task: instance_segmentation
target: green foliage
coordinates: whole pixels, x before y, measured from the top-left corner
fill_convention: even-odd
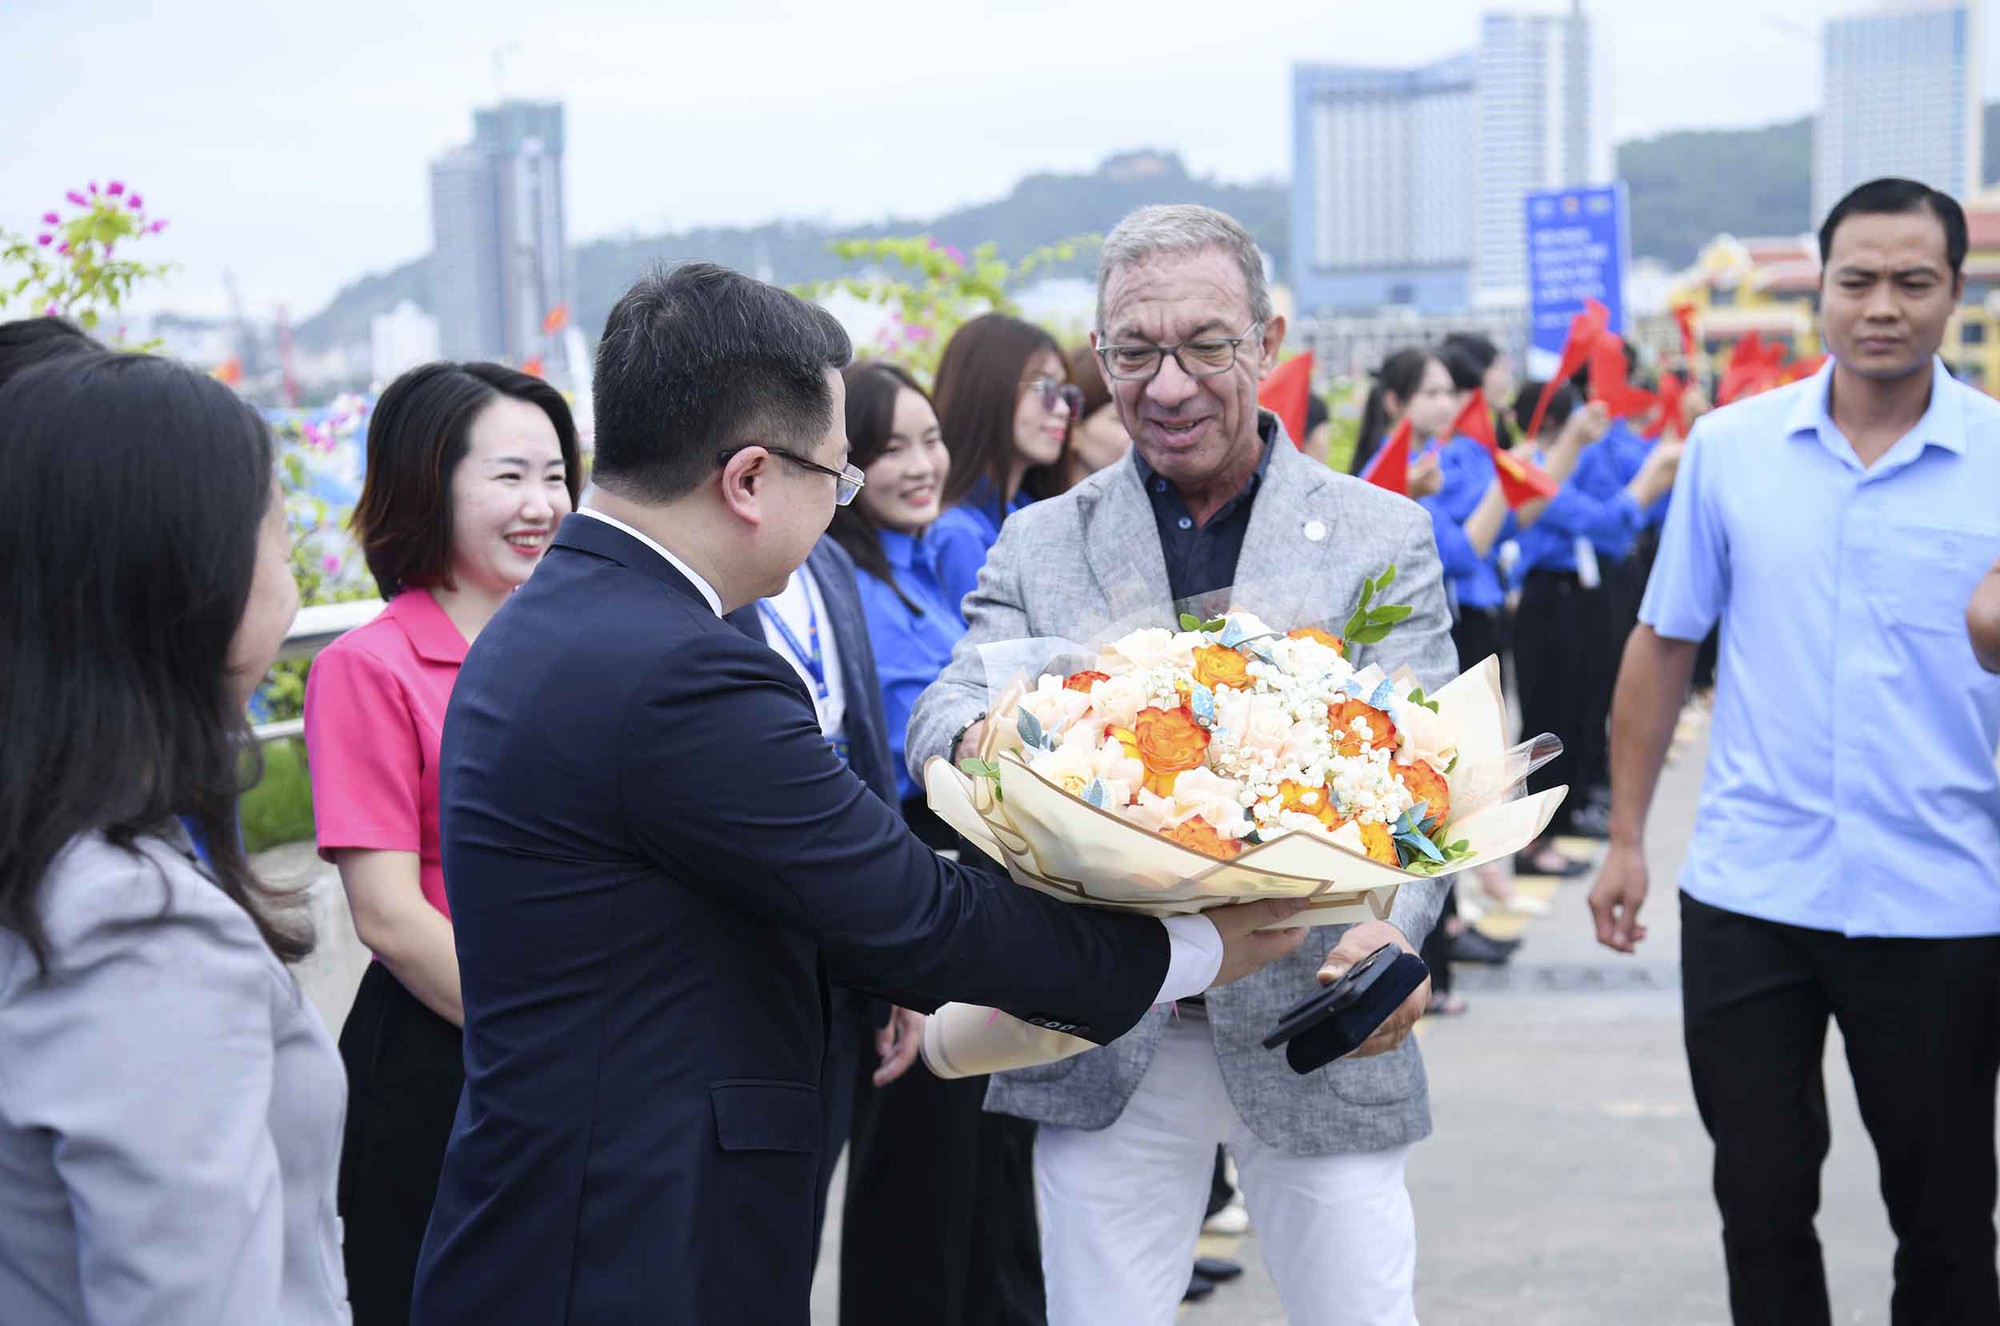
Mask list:
[[[1623,143],[1617,150],[1617,173],[1628,185],[1632,254],[1654,258],[1676,268],[1691,263],[1703,245],[1724,231],[1740,236],[1800,234],[1812,228],[1811,174],[1813,121],[1804,118],[1757,129],[1677,132]]]
[[[992,791],[995,801],[1002,801],[1002,789],[1000,781],[1000,768],[998,764],[974,757],[969,757],[960,761],[959,767],[968,776],[975,779],[989,779],[992,784]]]
[[[302,742],[294,740],[266,744],[263,753],[263,773],[259,783],[239,800],[239,816],[247,851],[254,853],[313,836],[314,830],[310,781]]]
[[[167,223],[146,216],[142,197],[114,180],[105,191],[92,182],[87,191],[71,190],[65,198],[73,213],[66,218],[54,210],[45,213],[33,238],[0,229],[0,313],[18,317],[40,314],[69,318],[87,330],[95,330],[106,317],[116,314],[139,283],[169,271],[168,265],[138,262],[118,255],[119,248],[159,232]]]
[[[1069,262],[1098,243],[1098,237],[1076,237],[1038,248],[1014,263],[1001,258],[996,244],[987,241],[968,254],[929,235],[897,237],[830,240],[827,248],[845,263],[861,265],[864,274],[807,283],[793,288],[802,298],[820,299],[836,290],[890,310],[891,326],[873,353],[898,363],[927,383],[932,381],[945,344],[962,324],[986,312],[1019,314],[1011,292],[1043,268]]]
[[[1408,618],[1414,612],[1411,605],[1373,605],[1374,596],[1386,591],[1396,578],[1397,570],[1392,563],[1379,577],[1365,580],[1357,608],[1348,620],[1341,634],[1343,639],[1351,645],[1372,645],[1385,639],[1395,625]]]

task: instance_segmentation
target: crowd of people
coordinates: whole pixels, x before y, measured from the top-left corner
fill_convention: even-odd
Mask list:
[[[828,1203],[841,1202],[840,1320],[979,1326],[1162,1322],[1241,1268],[1194,1256],[1203,1221],[1240,1202],[1291,1322],[1414,1323],[1415,1219],[1403,1169],[1431,1123],[1415,1020],[1464,1010],[1450,966],[1512,954],[1470,923],[1483,907],[1535,908],[1514,877],[1589,873],[1558,836],[1611,841],[1592,900],[1604,942],[1630,950],[1648,885],[1637,846],[1666,741],[1720,628],[1716,743],[1682,904],[1690,1066],[1710,1134],[1737,1321],[1825,1321],[1812,1218],[1826,1127],[1818,1065],[1828,1012],[1841,1019],[1898,1239],[1898,1321],[1995,1322],[1993,1125],[2000,1017],[2000,409],[1932,366],[1964,258],[1964,217],[1944,194],[1885,181],[1843,202],[1822,232],[1828,365],[1813,379],[1651,440],[1573,381],[1519,383],[1498,347],[1473,334],[1398,350],[1374,374],[1348,470],[1329,469],[1325,403],[1297,439],[1256,398],[1286,339],[1254,242],[1234,220],[1200,206],[1143,207],[1106,237],[1090,344],[993,312],[956,330],[931,381],[853,353],[825,312],[728,270],[696,262],[639,279],[611,313],[596,356],[596,447],[587,465],[565,399],[541,380],[494,364],[427,364],[389,384],[372,413],[354,531],[386,607],[314,661],[304,706],[317,838],[372,958],[336,1043],[286,968],[312,947],[298,904],[257,881],[234,823],[249,736],[244,714],[298,607],[268,432],[226,386],[161,358],[114,353],[53,318],[0,331],[0,1318],[30,1326],[85,1323],[803,1322]],[[989,700],[981,647],[1032,636],[1077,637],[1237,585],[1294,585],[1291,623],[1339,630],[1367,579],[1392,562],[1411,615],[1377,656],[1431,688],[1500,655],[1526,732],[1559,736],[1565,753],[1536,778],[1572,789],[1549,833],[1505,866],[1404,883],[1384,921],[1263,933],[1296,905],[1262,903],[1164,923],[1067,907],[987,873],[925,804],[925,764],[978,750]],[[1301,1076],[1257,1044],[1288,1006],[1385,943],[1423,954],[1432,976],[1354,1056]],[[992,1005],[1100,1046],[1046,1067],[947,1082],[915,1067],[925,1014],[950,998]],[[1494,452],[1461,427],[1475,391],[1506,454],[1547,474],[1549,494],[1510,504]],[[1357,478],[1399,428],[1411,439],[1407,499]]]

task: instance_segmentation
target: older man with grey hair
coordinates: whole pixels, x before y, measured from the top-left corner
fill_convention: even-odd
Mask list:
[[[1230,217],[1200,206],[1160,206],[1133,212],[1105,240],[1094,345],[1134,451],[1126,459],[1008,520],[965,607],[970,631],[913,712],[906,748],[915,771],[933,756],[962,756],[977,745],[987,701],[980,647],[1038,635],[1088,639],[1114,623],[1170,620],[1177,602],[1233,586],[1233,599],[1276,625],[1342,627],[1366,579],[1394,563],[1397,593],[1415,612],[1382,646],[1358,649],[1358,661],[1410,666],[1428,690],[1456,674],[1446,601],[1430,521],[1414,503],[1305,459],[1256,399],[1258,383],[1276,364],[1286,322],[1273,311],[1255,241]],[[1410,1032],[1429,996],[1426,983],[1355,1056],[1300,1077],[1258,1043],[1284,1010],[1385,942],[1411,950],[1435,920],[1444,886],[1424,880],[1403,885],[1388,921],[1320,930],[1291,957],[1205,999],[1156,1009],[1118,1041],[1057,1064],[996,1077],[986,1108],[1039,1122],[1035,1167],[1044,1220],[1043,1247],[1051,1326],[1172,1322],[1187,1276],[1218,1142],[1232,1148],[1262,1251],[1292,1323],[1413,1323],[1414,1222],[1403,1174],[1412,1145],[1430,1131],[1424,1072]]]

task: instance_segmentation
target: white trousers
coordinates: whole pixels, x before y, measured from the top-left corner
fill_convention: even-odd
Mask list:
[[[1317,1157],[1289,1155],[1262,1142],[1240,1118],[1225,1087],[1206,1020],[1186,1017],[1169,1023],[1153,1062],[1123,1114],[1107,1129],[1092,1131],[1044,1125],[1038,1131],[1035,1162],[1049,1326],[1170,1326],[1188,1281],[1218,1144],[1230,1147],[1258,1244],[1291,1326],[1414,1326],[1415,1222],[1403,1175],[1411,1147]]]

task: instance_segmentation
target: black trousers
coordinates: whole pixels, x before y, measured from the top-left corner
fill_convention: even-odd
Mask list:
[[[986,1077],[940,1081],[918,1064],[887,1088],[866,1090],[857,1099],[850,1143],[841,1246],[840,1319],[844,1326],[886,1326],[890,1323],[922,1323],[926,1326],[1046,1326],[1046,1309],[1032,1171],[1034,1124],[983,1110]]]
[[[463,1084],[460,1029],[425,1006],[379,962],[371,962],[361,981],[338,1043],[350,1086],[336,1203],[344,1224],[344,1258],[354,1326],[401,1326],[408,1322],[415,1269]]]
[[[1606,723],[1615,665],[1609,657],[1609,604],[1603,585],[1587,589],[1573,572],[1532,571],[1526,576],[1514,622],[1513,643],[1524,739],[1550,732],[1563,742],[1563,753],[1530,779],[1531,791],[1567,784],[1570,792],[1550,823],[1550,834],[1568,832],[1572,810],[1586,802],[1590,788],[1608,781],[1608,737]]]
[[[1830,1316],[1815,1219],[1829,1134],[1822,1068],[1829,1015],[1839,1023],[1862,1116],[1878,1155],[1881,1189],[1897,1241],[1891,1314],[1893,1326],[1986,1326],[2000,1322],[2000,1289],[1995,1270],[1995,1086],[2000,1064],[2000,937],[1957,939],[1861,939],[1755,919],[1681,896],[1685,1041],[1698,1111],[1715,1145],[1714,1189],[1722,1219],[1733,1319],[1740,1326],[1817,1326]]]

